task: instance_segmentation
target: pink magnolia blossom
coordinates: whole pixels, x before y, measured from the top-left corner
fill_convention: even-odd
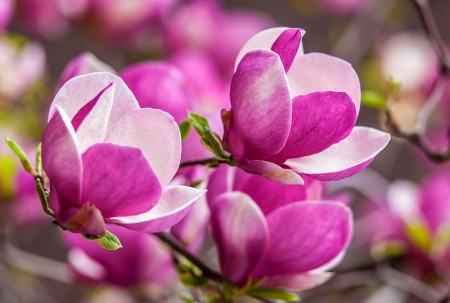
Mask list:
[[[72,233],[63,232],[63,237],[69,248],[68,255],[68,260],[73,270],[78,281],[84,284],[94,286],[107,284],[129,289],[140,289],[141,291],[158,292],[162,291],[166,286],[174,285],[177,280],[176,274],[172,264],[172,260],[171,255],[156,237],[142,233],[126,229],[120,226],[108,225],[108,229],[121,239],[124,248],[114,251],[107,251],[94,241],[87,241],[79,235]]]
[[[375,201],[377,207],[370,207],[365,227],[366,233],[361,236],[372,238],[373,244],[380,248],[390,244],[402,244],[403,252],[407,255],[409,268],[414,270],[417,275],[429,275],[433,270],[450,277],[450,267],[448,234],[450,225],[450,189],[448,185],[450,181],[450,174],[445,171],[437,171],[426,178],[418,184],[405,180],[399,180],[394,182],[387,188],[385,201]],[[386,227],[379,230],[378,226]]]
[[[254,173],[260,174],[274,181],[300,185],[303,181],[299,174],[303,174],[321,180],[337,180],[356,174],[370,164],[373,159],[388,143],[390,135],[372,128],[355,126],[360,106],[360,89],[358,77],[350,64],[340,59],[320,53],[303,54],[301,41],[304,31],[297,29],[273,28],[262,32],[250,39],[239,54],[236,63],[236,70],[231,85],[231,108],[229,112],[224,111],[222,115],[225,131],[223,140],[225,147],[235,158],[239,166]]]
[[[50,205],[59,223],[74,232],[96,235],[103,235],[105,231],[105,222],[123,225],[129,228],[147,232],[159,232],[176,224],[190,209],[193,204],[205,191],[183,186],[168,186],[180,164],[181,144],[180,135],[178,126],[170,115],[162,111],[148,108],[141,109],[132,93],[121,79],[109,73],[101,72],[75,77],[68,81],[57,94],[50,108],[49,121],[43,136],[42,147],[43,165],[51,185]]]
[[[45,71],[45,64],[46,58],[44,49],[39,43],[29,42],[20,50],[5,36],[0,37],[0,68],[2,71],[0,74],[0,103],[15,101],[30,91],[31,87],[42,77]]]
[[[13,0],[0,0],[0,31],[4,30],[8,25],[10,21],[13,11],[15,5]]]
[[[330,15],[348,15],[369,9],[374,1],[372,0],[316,0],[321,7]]]
[[[266,276],[263,286],[284,287],[300,290],[307,289],[323,283],[331,277],[329,270],[340,262],[350,242],[353,230],[351,210],[340,202],[315,200],[322,195],[319,187],[320,181],[311,180],[311,186],[287,185],[272,182],[260,176],[248,174],[238,169],[221,166],[210,176],[207,197],[211,213],[212,236],[218,248],[221,269],[224,276],[234,282],[242,285],[251,277],[254,282]]]

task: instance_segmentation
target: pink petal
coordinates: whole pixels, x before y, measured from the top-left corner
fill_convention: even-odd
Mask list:
[[[160,110],[145,108],[131,111],[125,115],[110,131],[104,141],[120,145],[134,147],[140,149],[150,164],[153,170],[158,177],[163,188],[170,182],[177,171],[180,163],[181,151],[181,137],[179,128],[172,116],[167,113]]]
[[[82,156],[84,169],[83,176],[83,201],[88,201],[99,209],[105,218],[116,216],[126,216],[139,214],[148,211],[154,207],[160,198],[162,193],[162,189],[157,177],[140,150],[135,148],[122,146],[106,143],[102,143],[91,146]]]
[[[83,204],[81,208],[72,207],[65,211],[61,211],[56,217],[57,222],[65,228],[71,232],[76,233],[80,233],[98,236],[102,236],[106,233],[105,222],[101,212],[95,205],[92,205],[88,202]]]
[[[228,166],[229,165],[222,164],[211,173],[208,179],[208,186],[207,184],[208,191],[206,194],[207,201],[211,201],[222,194],[228,192],[234,191],[235,189],[234,185],[236,168]]]
[[[96,56],[89,52],[84,52],[74,58],[68,62],[63,71],[61,75],[57,85],[58,89],[62,87],[67,81],[74,77],[81,75],[97,72],[109,72],[115,74],[114,69],[105,63],[99,60]]]
[[[58,196],[57,203],[52,203],[52,207],[56,213],[61,208],[66,208],[70,206],[77,207],[81,205],[81,191],[82,169],[82,163],[77,140],[76,135],[69,118],[64,111],[59,106],[55,106],[51,114],[49,122],[44,132],[42,140],[42,156],[43,166],[52,186],[55,190],[54,196]]]
[[[192,108],[192,104],[194,100],[194,95],[193,88],[182,73],[174,66],[170,64],[162,62],[146,62],[132,65],[123,70],[120,75],[136,97],[141,107],[146,107],[160,109],[171,114],[178,123],[187,118],[187,110]]]
[[[266,281],[263,284],[263,286],[272,287],[283,287],[298,291],[310,289],[318,286],[328,281],[334,274],[330,272],[324,272],[320,273],[306,273],[294,275],[277,275],[268,277]]]
[[[292,96],[303,95],[319,91],[325,91],[344,92],[348,94],[355,105],[357,113],[359,113],[361,93],[359,79],[355,71],[349,63],[341,59],[320,53],[309,53],[295,59],[287,76],[288,78]]]
[[[139,106],[134,96],[122,80],[118,77],[106,72],[99,72],[78,76],[71,79],[59,90],[54,99],[51,106],[51,110],[57,105],[63,108],[67,114],[70,120],[88,103],[92,100],[103,90],[112,83],[111,88],[107,90],[88,115],[84,120],[77,132],[78,137],[82,136],[84,139],[92,141],[94,136],[96,141],[92,143],[101,142],[110,128],[117,123],[124,114],[134,109],[138,109]],[[89,133],[93,128],[95,136]],[[91,142],[84,147],[80,150],[85,150]],[[96,126],[102,128],[97,131]],[[81,128],[86,128],[83,132]]]
[[[248,196],[239,192],[230,192],[222,195],[211,201],[208,201],[211,212],[212,235],[218,248],[221,269],[224,276],[236,283],[245,283],[251,272],[255,268],[262,258],[266,249],[268,242],[268,234],[267,225],[263,214],[254,201]]]
[[[185,186],[169,186],[166,187],[160,200],[150,211],[134,216],[109,218],[110,222],[119,224],[131,229],[149,233],[155,233],[163,231],[178,223],[191,209],[194,202],[207,191]]]
[[[242,48],[239,53],[236,60],[235,65],[235,70],[246,53],[255,49],[265,49],[270,50],[275,42],[282,33],[290,28],[284,27],[275,27],[277,28],[272,28],[264,30],[255,35],[250,39],[246,43]],[[299,49],[297,56],[303,56],[303,48],[301,43]],[[302,29],[300,29],[302,37],[306,32]]]
[[[284,163],[297,172],[311,175],[311,177],[320,177],[319,174],[344,173],[340,175],[346,177],[345,171],[351,169],[348,174],[359,172],[363,168],[368,165],[367,161],[370,161],[386,146],[390,139],[390,135],[372,128],[364,127],[355,127],[347,138],[331,146],[327,149],[317,154],[288,160]]]
[[[305,200],[307,185],[289,185],[277,183],[257,175],[250,175],[236,190],[238,190],[249,195],[257,204],[264,214],[266,216],[275,209],[294,202]]]
[[[306,95],[302,95],[298,96],[293,99],[293,114],[291,131],[285,146],[280,153],[266,159],[278,163],[283,163],[288,159],[302,157],[316,154],[347,137],[352,130],[356,122],[357,117],[354,105],[346,93],[326,92],[316,92]]]
[[[421,213],[423,214],[427,221],[427,222],[435,233],[448,222],[448,216],[450,213],[450,172],[443,170],[432,175],[426,178],[421,187],[420,208]]]
[[[285,169],[281,167],[276,164],[270,162],[259,160],[255,160],[251,161],[244,159],[236,159],[238,167],[250,173],[261,175],[266,178],[272,181],[284,184],[297,184],[301,185],[305,183],[302,178],[296,173],[290,169]]]
[[[295,58],[301,43],[302,36],[301,29],[291,28],[283,31],[272,45],[271,50],[277,53],[280,57],[284,67],[286,73],[288,72]]]
[[[290,204],[277,209],[266,217],[270,233],[270,243],[263,259],[254,273],[255,277],[304,273],[322,266],[328,263],[347,249],[353,233],[352,216],[350,209],[343,205],[334,201],[330,202],[320,201],[322,202],[302,202]]]
[[[233,155],[240,158],[260,159],[268,155],[279,152],[283,147],[289,134],[292,116],[292,103],[282,62],[277,54],[271,51],[261,50],[255,50],[246,54],[239,65],[232,79],[230,96],[232,108],[231,117],[228,131],[226,135],[229,147]]]

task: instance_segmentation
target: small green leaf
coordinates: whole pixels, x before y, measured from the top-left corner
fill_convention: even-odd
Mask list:
[[[411,222],[408,222],[405,227],[407,235],[413,244],[418,248],[427,254],[432,244],[432,236],[431,232],[426,223],[419,220]]]
[[[188,115],[190,119],[190,123],[195,129],[200,136],[202,136],[203,133],[206,128],[209,129],[210,129],[210,127],[207,119],[204,117],[200,115],[196,114],[192,112],[189,112]]]
[[[12,199],[15,190],[14,185],[14,181],[16,166],[16,164],[12,156],[4,156],[0,158],[0,197],[6,200]]]
[[[192,125],[201,138],[201,143],[209,150],[213,153],[220,159],[225,160],[230,159],[227,155],[226,156],[222,147],[222,142],[219,136],[212,131],[208,122],[206,118],[194,113],[190,112],[188,114],[189,116],[191,125]]]
[[[180,280],[185,286],[192,287],[200,287],[208,283],[208,279],[202,276],[196,276],[191,273],[193,272],[187,272],[185,273],[180,273],[179,276]]]
[[[190,294],[184,292],[180,294],[180,297],[184,302],[189,303],[196,303],[196,302]]]
[[[283,289],[266,287],[264,288],[259,288],[251,290],[247,293],[247,295],[255,297],[271,299],[282,300],[286,302],[295,302],[300,301],[300,299],[297,294],[288,291]]]
[[[186,121],[182,121],[179,125],[181,136],[181,140],[184,141],[190,133],[191,129],[191,125],[190,120],[184,120]]]
[[[30,161],[23,150],[22,149],[17,143],[5,136],[5,140],[11,149],[19,158],[22,163],[23,166],[27,172],[33,175],[33,176],[38,174],[37,173],[34,169]]]
[[[118,238],[113,234],[108,231],[107,231],[105,235],[99,239],[97,239],[97,240],[102,247],[108,250],[116,250],[120,248],[122,248],[122,246]]]
[[[361,99],[361,103],[366,106],[379,109],[385,109],[386,107],[386,101],[383,95],[373,91],[367,91],[367,90],[362,92]]]

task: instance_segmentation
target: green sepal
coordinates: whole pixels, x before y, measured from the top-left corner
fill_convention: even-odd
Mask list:
[[[39,143],[37,147],[36,154],[36,170],[37,174],[42,175],[42,158],[41,154],[42,148],[42,143]]]
[[[191,129],[191,125],[190,120],[184,120],[186,121],[182,121],[179,125],[180,132],[181,136],[181,140],[183,141],[187,138],[190,133]]]
[[[361,99],[361,103],[362,105],[382,110],[386,108],[386,100],[384,96],[376,92],[367,90],[362,92]]]
[[[100,245],[104,248],[108,250],[116,250],[123,247],[120,241],[115,235],[108,231],[106,231],[106,234],[102,237],[98,239],[97,240]]]
[[[190,112],[188,114],[190,119],[190,123],[194,128],[201,138],[201,143],[203,145],[220,159],[225,160],[229,159],[229,156],[225,155],[220,137],[212,131],[207,119],[204,117],[194,113]]]
[[[34,176],[38,174],[37,173],[34,169],[30,161],[23,150],[22,149],[16,142],[12,140],[5,136],[5,140],[8,145],[11,149],[19,158],[23,166],[26,171]]]
[[[300,299],[297,294],[294,293],[286,290],[277,288],[264,287],[262,288],[258,288],[248,291],[246,294],[253,297],[264,298],[269,299],[282,300],[286,302],[296,302],[300,301]]]

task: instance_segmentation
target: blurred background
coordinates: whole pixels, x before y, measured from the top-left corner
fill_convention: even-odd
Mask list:
[[[57,89],[73,76],[95,71],[109,71],[124,75],[129,66],[151,60],[166,60],[184,76],[183,88],[195,101],[184,108],[196,109],[211,116],[211,124],[220,135],[220,108],[229,108],[227,90],[233,73],[234,61],[240,49],[249,38],[263,29],[276,26],[299,27],[307,31],[302,43],[305,52],[323,52],[349,61],[358,73],[363,93],[363,103],[357,124],[393,132],[393,139],[366,170],[351,178],[325,184],[328,194],[344,193],[354,211],[355,233],[353,243],[334,278],[322,286],[301,293],[304,302],[446,302],[450,269],[450,172],[448,163],[432,161],[413,141],[396,138],[405,134],[419,134],[430,154],[448,154],[450,135],[450,93],[447,70],[442,69],[442,56],[426,33],[413,0],[191,0],[0,0],[0,135],[12,138],[20,144],[32,160],[46,123],[48,107]],[[170,255],[156,239],[125,234],[126,239],[136,236],[135,242],[142,243],[139,255],[135,250],[125,251],[119,256],[105,257],[88,245],[62,233],[41,210],[32,180],[2,140],[0,151],[0,303],[31,302],[179,302],[179,294],[184,289],[174,278]],[[429,5],[444,43],[450,43],[450,0],[431,0]],[[196,252],[215,264],[211,239],[206,234],[204,243],[197,244]],[[99,280],[82,269],[87,267],[95,271],[99,263],[98,271],[108,271],[107,278]],[[143,84],[138,90],[174,89],[160,81],[158,85]],[[205,232],[207,223],[200,220],[196,223]],[[147,257],[159,250],[158,261]],[[144,267],[158,276],[138,271]]]

